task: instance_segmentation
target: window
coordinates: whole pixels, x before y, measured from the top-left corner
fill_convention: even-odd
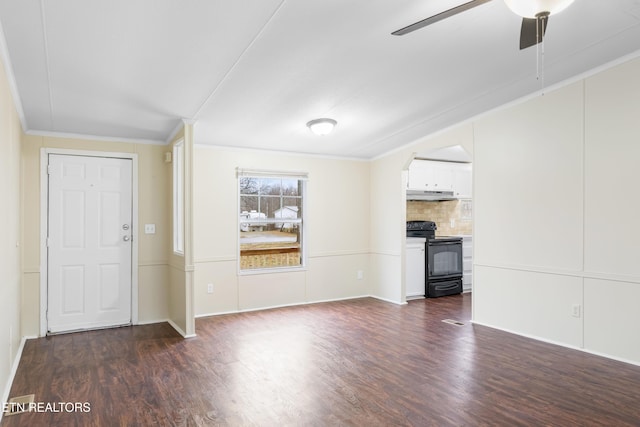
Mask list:
[[[173,164],[173,249],[176,254],[184,254],[184,168],[184,145],[182,140],[174,144],[172,158]]]
[[[280,268],[292,268],[304,266],[304,221],[304,193],[307,174],[238,170],[239,198],[239,262],[241,271]]]

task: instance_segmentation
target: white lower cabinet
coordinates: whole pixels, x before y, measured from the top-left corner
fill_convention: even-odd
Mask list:
[[[473,254],[472,236],[468,235],[463,236],[463,292],[471,291],[472,288]]]
[[[407,238],[406,253],[405,279],[406,287],[406,296],[408,299],[422,297],[425,295],[425,249],[426,238]]]

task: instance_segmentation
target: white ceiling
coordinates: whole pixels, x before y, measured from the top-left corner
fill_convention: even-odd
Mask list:
[[[405,36],[390,36],[392,31],[462,3],[467,0],[109,0],[0,0],[0,20],[23,114],[23,125],[29,133],[66,134],[165,143],[186,118],[196,120],[195,143],[362,158],[372,158],[510,101],[541,90],[541,83],[536,78],[536,47],[520,51],[518,45],[521,19],[510,12],[502,0],[495,0]],[[544,82],[547,87],[640,50],[640,0],[577,0],[567,10],[550,18],[544,49]],[[309,120],[327,116],[339,121],[334,133],[323,137],[313,136],[305,126]]]

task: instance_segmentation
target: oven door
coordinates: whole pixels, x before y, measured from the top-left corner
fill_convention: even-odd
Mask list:
[[[463,273],[462,243],[461,239],[448,241],[444,240],[432,239],[428,241],[427,249],[427,281],[441,280],[461,277]]]

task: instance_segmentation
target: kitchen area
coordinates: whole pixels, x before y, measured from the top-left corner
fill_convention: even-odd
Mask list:
[[[406,200],[406,263],[405,269],[406,299],[437,298],[471,291],[472,285],[473,246],[472,241],[472,168],[471,159],[461,147],[451,147],[426,158],[415,157],[409,166]]]

